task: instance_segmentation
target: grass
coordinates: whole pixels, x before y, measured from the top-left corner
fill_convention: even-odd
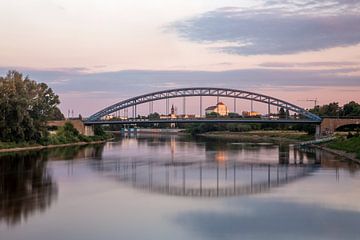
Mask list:
[[[357,158],[360,159],[360,136],[356,136],[348,139],[344,138],[339,138],[327,144],[326,146],[333,149],[344,151],[348,153],[355,153]]]
[[[223,131],[209,132],[201,135],[209,137],[213,137],[231,139],[240,139],[250,141],[304,141],[313,140],[315,136],[309,135],[305,132],[291,131],[281,131],[277,130],[269,131],[259,130],[255,130],[257,131],[241,132],[233,132]]]
[[[314,139],[314,135],[310,135],[305,132],[293,131],[271,130],[267,131],[261,130],[257,130],[259,131],[251,131],[247,133],[252,134],[256,134],[260,136],[271,137],[278,137],[286,139],[296,140],[303,141],[313,140]]]
[[[0,142],[0,149],[6,149],[17,148],[28,147],[37,146],[40,144],[33,143],[21,142],[23,143],[7,142]]]

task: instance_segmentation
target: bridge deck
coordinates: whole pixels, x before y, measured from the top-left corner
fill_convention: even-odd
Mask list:
[[[287,124],[292,124],[296,123],[309,124],[319,124],[322,122],[317,120],[303,119],[278,119],[274,120],[268,119],[214,119],[196,118],[188,119],[153,119],[152,120],[148,119],[139,119],[117,120],[112,121],[110,120],[88,121],[84,121],[85,125],[94,125],[117,124],[142,124],[149,123],[147,124],[164,123],[264,123]]]

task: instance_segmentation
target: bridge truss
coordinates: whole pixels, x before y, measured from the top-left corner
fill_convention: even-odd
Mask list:
[[[155,92],[134,97],[117,103],[105,108],[90,116],[87,120],[89,122],[99,121],[102,118],[106,116],[121,110],[126,109],[130,107],[135,107],[138,105],[159,100],[166,99],[184,97],[189,97],[200,96],[200,104],[202,100],[201,97],[210,96],[221,97],[225,97],[237,99],[243,99],[263,103],[268,105],[268,110],[270,114],[270,106],[275,106],[290,111],[294,112],[305,118],[315,122],[320,122],[321,118],[317,115],[313,114],[302,108],[293,104],[280,99],[257,93],[246,91],[234,89],[222,88],[215,88],[199,87],[197,88],[185,88],[173,89]],[[184,104],[185,106],[185,99]]]

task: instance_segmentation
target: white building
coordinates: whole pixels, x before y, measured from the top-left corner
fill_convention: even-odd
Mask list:
[[[215,106],[211,106],[205,109],[205,112],[206,114],[217,113],[221,116],[227,116],[229,113],[229,111],[227,107],[224,103],[220,102]]]

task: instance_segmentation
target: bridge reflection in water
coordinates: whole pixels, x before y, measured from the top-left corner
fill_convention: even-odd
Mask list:
[[[334,170],[334,177],[339,178],[339,169],[345,168],[355,172],[359,169],[358,165],[354,166],[348,162],[335,161],[334,156],[318,149],[311,149],[307,148],[297,149],[288,144],[252,143],[217,141],[198,139],[196,142],[173,136],[163,137],[144,137],[138,136],[134,138],[124,138],[112,143],[108,143],[91,157],[87,163],[95,172],[100,172],[102,177],[109,177],[129,187],[143,191],[173,196],[196,197],[225,197],[255,194],[267,192],[274,188],[280,187],[312,175],[316,171],[320,168]],[[74,167],[72,161],[69,161],[69,174],[73,175],[72,167]]]
[[[190,160],[186,158],[182,160],[179,156],[175,157],[176,147],[183,143],[177,142],[174,139],[160,140],[161,144],[169,145],[171,156],[167,159],[162,156],[145,158],[129,157],[124,156],[114,159],[108,159],[105,161],[93,162],[93,166],[96,170],[101,171],[104,175],[109,176],[133,188],[167,195],[193,197],[217,197],[238,196],[266,192],[273,188],[282,186],[308,176],[313,172],[320,168],[320,162],[321,157],[312,152],[308,153],[293,149],[287,144],[282,144],[278,146],[273,144],[265,145],[241,146],[242,143],[233,145],[228,143],[220,144],[216,144],[204,142],[205,158],[201,160],[197,159]],[[264,159],[262,162],[251,160],[249,152],[254,151],[254,159],[259,158],[259,146],[263,149],[271,149],[278,148],[278,160],[268,160]],[[241,151],[241,148],[246,148],[248,152],[246,157],[250,157],[247,161],[240,161],[234,160],[232,153]],[[137,144],[152,144],[148,141],[144,142],[137,138]],[[307,154],[311,154],[314,157],[309,158]],[[127,140],[123,140],[125,145]]]
[[[112,166],[107,165],[103,171],[111,171],[113,175],[119,180],[136,188],[169,195],[195,197],[216,197],[235,196],[253,194],[264,192],[273,187],[277,187],[307,176],[312,172],[318,168],[317,165],[295,165],[297,164],[285,165],[257,164],[237,163],[228,164],[208,163],[172,163],[150,162],[117,162]]]

